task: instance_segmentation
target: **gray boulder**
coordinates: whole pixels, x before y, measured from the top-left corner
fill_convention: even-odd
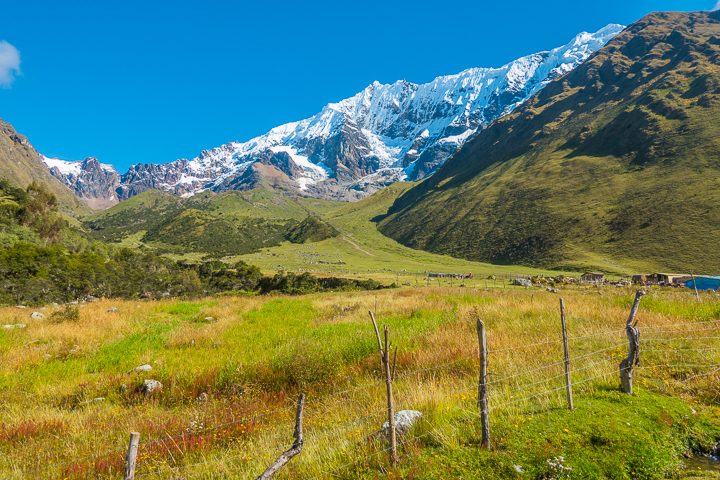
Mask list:
[[[512,284],[516,286],[531,287],[533,286],[531,280],[524,278],[514,278]]]
[[[163,388],[162,383],[156,380],[152,379],[147,379],[143,381],[142,387],[141,385],[140,390],[144,395],[149,395]]]
[[[46,316],[42,313],[36,311],[31,314],[31,318],[34,319],[44,319],[45,317]]]
[[[402,410],[395,413],[394,417],[396,429],[396,433],[403,435],[409,432],[414,425],[422,416],[422,412],[414,410]],[[389,435],[389,422],[386,421],[383,425],[380,434],[385,436]]]

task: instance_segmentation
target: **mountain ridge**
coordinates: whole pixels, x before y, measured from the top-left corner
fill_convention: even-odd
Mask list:
[[[135,164],[117,178],[111,178],[98,190],[108,192],[112,186],[118,201],[150,189],[160,189],[185,197],[207,190],[220,191],[252,188],[265,182],[293,194],[328,199],[357,200],[395,181],[422,179],[434,172],[457,148],[492,121],[515,108],[553,79],[569,72],[624,28],[613,23],[594,33],[580,33],[564,46],[522,57],[497,68],[470,68],[456,74],[441,76],[421,85],[402,80],[389,84],[373,83],[354,96],[327,105],[317,114],[306,119],[281,125],[246,142],[231,142],[202,152],[194,160],[181,159],[164,164]],[[75,176],[64,176],[62,167],[54,172],[70,187],[86,185]],[[78,189],[79,195],[85,198],[93,193]],[[109,204],[117,199],[107,198]]]
[[[493,123],[452,156],[438,172],[399,198],[379,225],[382,232],[408,246],[470,259],[570,268],[601,267],[621,261],[638,269],[691,269],[698,272],[720,263],[716,254],[704,247],[718,233],[719,171],[720,146],[714,120],[720,112],[720,24],[718,13],[652,13],[627,28],[578,68],[551,83],[517,109]]]

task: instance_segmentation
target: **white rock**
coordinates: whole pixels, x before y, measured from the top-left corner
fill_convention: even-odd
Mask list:
[[[145,379],[141,387],[140,391],[146,395],[152,394],[154,392],[163,388],[162,383],[156,380],[152,379]]]
[[[44,319],[45,317],[46,316],[42,313],[36,311],[31,314],[31,318],[34,319]]]
[[[127,373],[140,372],[146,372],[152,370],[152,366],[148,364],[142,364],[127,372]]]
[[[109,313],[116,313],[120,310],[116,307],[111,307],[106,311]]]
[[[397,434],[404,434],[408,432],[422,415],[422,412],[414,410],[402,410],[395,413],[394,417]],[[389,432],[389,422],[386,421],[383,425],[380,433],[386,436]]]

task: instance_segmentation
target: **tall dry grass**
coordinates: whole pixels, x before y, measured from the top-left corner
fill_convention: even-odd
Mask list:
[[[54,308],[45,309],[46,320],[29,320],[30,310],[0,309],[0,324],[27,323],[26,329],[2,330],[0,336],[0,468],[3,478],[74,478],[117,477],[129,431],[141,431],[139,474],[164,478],[252,478],[290,444],[296,394],[307,391],[305,449],[282,474],[282,478],[354,478],[358,470],[384,467],[385,443],[374,436],[384,420],[385,390],[367,310],[375,310],[381,324],[388,324],[398,350],[395,392],[397,409],[418,409],[424,413],[423,422],[403,443],[403,458],[411,458],[429,446],[455,446],[475,436],[478,343],[475,331],[476,314],[486,321],[490,354],[490,404],[494,421],[515,422],[564,405],[564,388],[558,296],[541,290],[448,288],[423,287],[397,290],[288,297],[222,297],[192,301],[101,301],[80,306],[80,319],[57,324],[48,320]],[[643,300],[639,316],[643,342],[639,386],[711,403],[719,397],[717,376],[705,375],[720,362],[720,311],[716,298],[706,294],[701,304],[685,291],[655,290]],[[632,289],[590,289],[563,290],[568,316],[575,395],[579,398],[616,385],[618,365],[626,350],[624,325],[633,293]],[[147,398],[138,388],[146,377],[163,381],[163,390]],[[127,373],[142,362],[151,364],[152,372]]]

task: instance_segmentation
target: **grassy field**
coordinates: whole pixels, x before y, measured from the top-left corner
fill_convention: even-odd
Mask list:
[[[367,292],[284,297],[218,297],[187,301],[101,301],[79,305],[79,317],[52,314],[62,307],[43,308],[45,319],[30,319],[31,309],[0,308],[0,325],[26,324],[26,328],[0,329],[0,476],[4,479],[45,478],[119,478],[129,431],[142,433],[137,478],[254,478],[291,443],[294,403],[300,391],[306,393],[305,448],[278,478],[479,478],[720,478],[720,472],[686,457],[708,452],[720,438],[720,306],[716,294],[703,295],[699,303],[688,291],[652,290],[642,301],[639,316],[642,366],[636,371],[636,395],[619,394],[617,367],[627,348],[623,327],[634,291],[623,289],[574,288],[560,292],[567,303],[576,410],[565,409],[558,296],[539,289],[490,289],[419,287]],[[374,436],[384,421],[384,388],[374,336],[366,311],[376,310],[380,323],[390,326],[392,343],[397,347],[397,377],[394,384],[396,408],[423,411],[422,420],[400,440],[400,466],[389,468],[385,440]],[[476,397],[478,356],[475,315],[483,317],[488,328],[492,452],[481,449]],[[164,388],[148,396],[139,391],[144,379],[160,380]],[[152,371],[133,372],[141,364],[152,365]]]

